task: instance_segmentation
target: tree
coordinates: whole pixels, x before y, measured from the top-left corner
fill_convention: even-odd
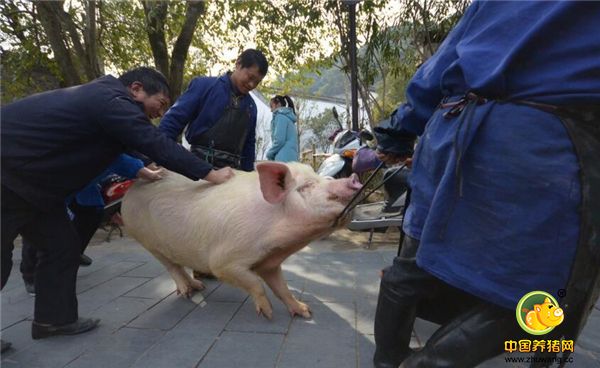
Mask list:
[[[172,5],[168,2],[160,1],[144,0],[142,2],[146,18],[146,30],[154,58],[157,69],[163,73],[168,78],[171,89],[171,99],[174,101],[180,94],[183,83],[183,71],[188,52],[199,18],[205,11],[204,2],[195,0],[193,1],[186,1],[186,8],[183,23],[177,36],[172,49],[171,57],[169,57],[167,42],[165,30],[169,5],[175,7],[178,5]]]
[[[300,138],[305,144],[300,148],[303,149],[308,145],[314,145],[317,151],[324,152],[328,152],[331,145],[329,138],[339,127],[332,117],[331,111],[323,111],[322,113],[307,119],[303,122],[304,130],[302,135]],[[339,117],[343,121],[345,118],[343,114]]]

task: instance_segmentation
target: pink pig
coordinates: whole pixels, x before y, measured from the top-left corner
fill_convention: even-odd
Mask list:
[[[235,176],[224,184],[214,185],[203,181],[195,182],[170,171],[164,179],[152,183],[138,182],[127,192],[122,205],[122,215],[128,234],[134,237],[164,265],[176,283],[178,292],[189,298],[194,289],[204,289],[202,282],[192,279],[184,267],[213,274],[221,280],[246,290],[253,299],[257,313],[272,319],[272,307],[261,282],[261,277],[293,315],[297,314],[309,319],[311,315],[310,308],[292,295],[283,277],[281,265],[285,259],[311,242],[333,232],[333,222],[361,186],[355,174],[345,180],[320,177],[306,164],[265,162],[257,164],[255,173],[236,171]]]

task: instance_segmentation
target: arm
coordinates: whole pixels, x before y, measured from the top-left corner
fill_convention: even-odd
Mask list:
[[[183,131],[186,125],[193,121],[197,113],[202,107],[202,101],[208,87],[207,78],[194,78],[190,83],[186,91],[179,97],[175,103],[167,112],[162,119],[158,127],[160,131],[164,133],[168,137],[173,140],[177,140],[179,136]]]
[[[257,113],[257,109],[255,103],[252,101],[250,109],[251,109],[250,124],[242,152],[241,169],[245,171],[253,171],[256,153],[256,135]]]
[[[126,154],[121,154],[109,167],[110,171],[116,174],[130,179],[137,177],[138,171],[144,167],[142,160],[138,159]]]
[[[106,134],[125,146],[138,151],[148,156],[158,164],[183,175],[193,180],[203,178],[212,170],[212,165],[198,158],[154,127],[136,104],[129,98],[121,97],[110,100],[102,109],[102,113],[97,120],[100,127]]]
[[[272,146],[267,153],[267,157],[269,160],[273,160],[278,152],[284,145],[286,141],[287,125],[287,118],[277,113],[274,117],[272,137]]]

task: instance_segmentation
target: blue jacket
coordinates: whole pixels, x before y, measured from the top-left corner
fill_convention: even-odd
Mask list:
[[[220,77],[198,77],[193,79],[186,90],[164,116],[159,125],[159,130],[175,141],[187,126],[185,136],[188,142],[193,142],[195,137],[210,129],[219,119],[230,102],[231,96],[235,89],[231,82],[229,75],[226,74]],[[249,94],[240,99],[240,108],[246,108],[250,118],[246,140],[243,147],[241,165],[243,170],[252,171],[254,167],[255,155],[257,108],[251,96]]]
[[[83,206],[98,207],[102,208],[105,204],[101,190],[101,181],[111,174],[116,174],[125,178],[132,179],[136,177],[139,170],[143,168],[144,166],[142,161],[126,154],[121,154],[111,165],[84,188],[75,195],[75,199],[77,203]]]
[[[450,284],[501,306],[512,308],[526,292],[541,290],[554,294],[566,285],[579,236],[579,206],[581,202],[578,161],[566,130],[556,116],[531,107],[510,103],[516,99],[556,104],[600,104],[600,43],[598,24],[599,2],[476,1],[469,7],[461,20],[432,57],[420,67],[407,87],[407,102],[396,110],[386,128],[420,135],[414,158],[410,182],[413,190],[404,225],[407,234],[422,241],[416,258],[419,266]],[[451,108],[438,108],[443,98],[455,101],[470,90],[490,100],[480,105],[471,104],[458,116],[443,116]]]
[[[126,87],[117,79],[112,76],[104,76],[86,84],[33,95],[2,107],[1,152],[2,184],[40,208],[63,206],[66,198],[84,187],[110,165],[120,154],[129,150],[135,150],[149,157],[160,165],[195,180],[205,177],[212,167],[164,135],[153,126],[144,113],[142,106],[132,99]]]
[[[297,129],[295,123],[297,121],[296,116],[291,108],[287,107],[280,107],[273,112],[273,116],[271,124],[271,138],[272,146],[268,151],[266,155],[269,160],[285,162],[298,161],[298,138]]]

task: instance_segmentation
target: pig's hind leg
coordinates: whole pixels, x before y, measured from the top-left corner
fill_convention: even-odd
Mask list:
[[[201,281],[193,279],[185,270],[182,266],[171,261],[165,257],[161,254],[154,251],[150,251],[165,267],[169,273],[176,284],[177,289],[177,293],[187,298],[191,297],[195,289],[196,290],[201,290],[205,288],[205,286]]]
[[[266,318],[271,319],[273,314],[272,310],[272,306],[266,294],[260,278],[246,266],[237,264],[227,263],[229,264],[211,264],[211,268],[218,279],[241,288],[250,294],[254,301],[257,314],[263,314]]]
[[[289,289],[282,273],[281,265],[274,268],[264,269],[266,268],[257,269],[257,272],[263,279],[279,299],[286,305],[291,316],[298,315],[302,316],[304,318],[311,318],[311,311],[308,305],[297,300]]]

